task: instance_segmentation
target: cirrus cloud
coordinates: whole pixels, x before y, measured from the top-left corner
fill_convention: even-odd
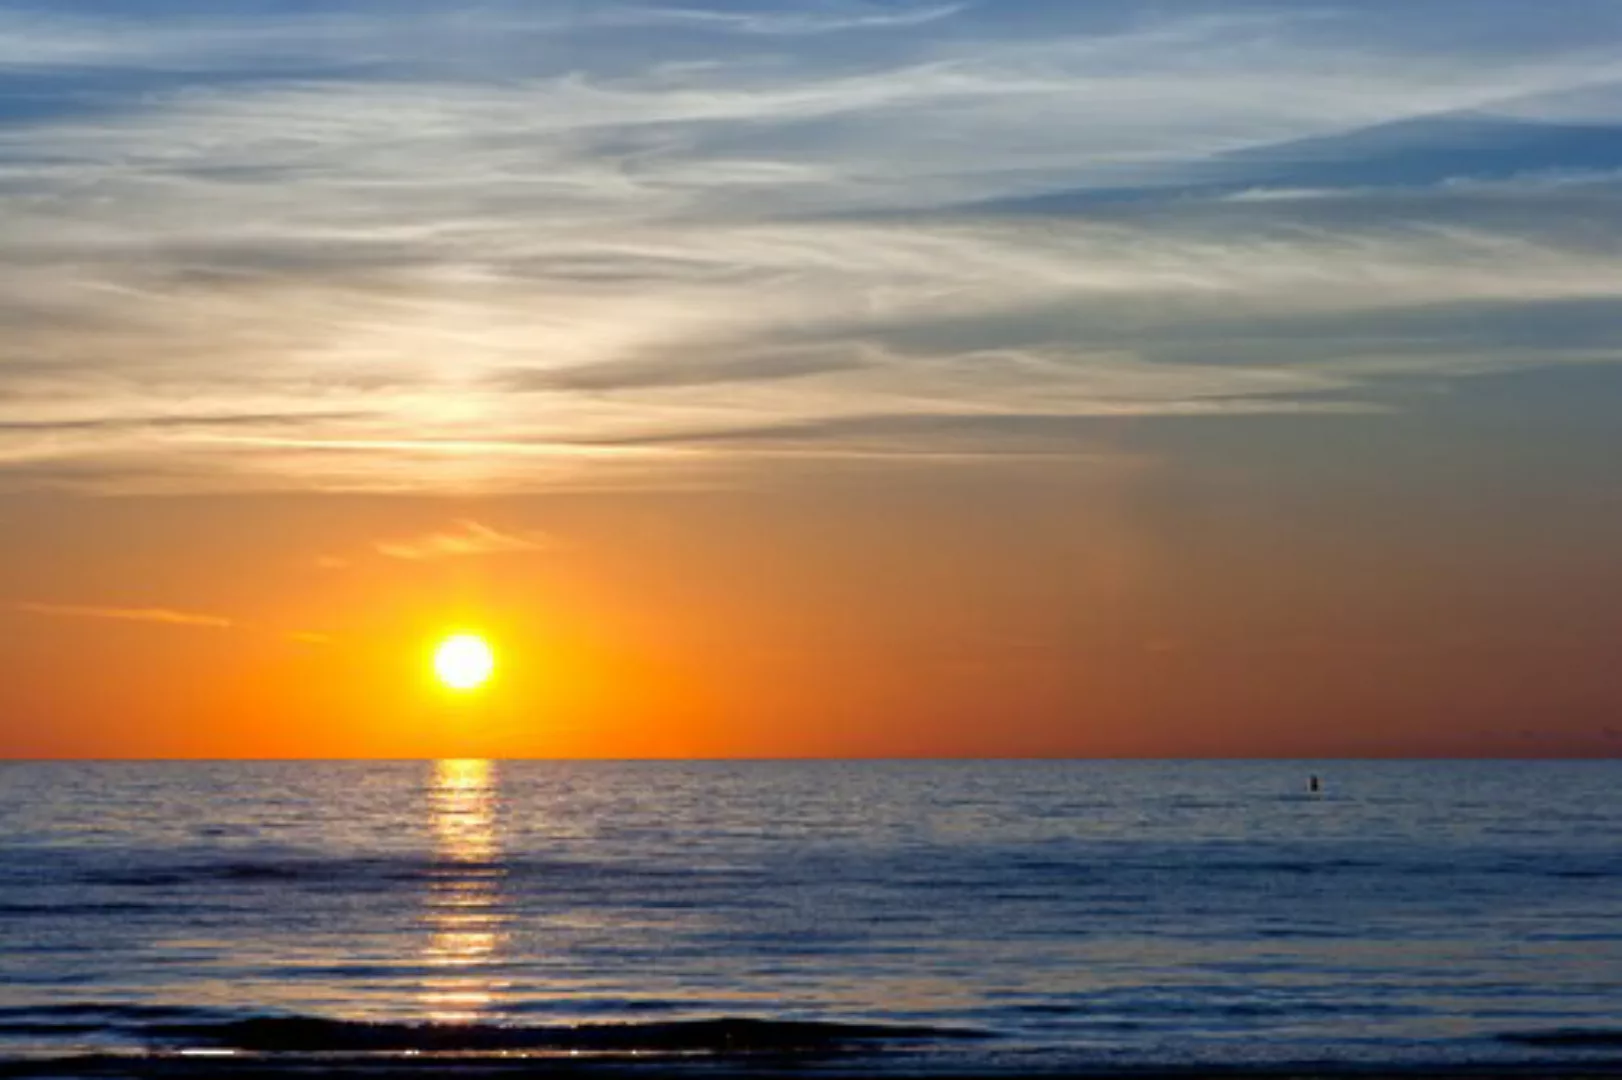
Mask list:
[[[233,631],[263,631],[262,627],[223,615],[161,607],[126,607],[106,605],[22,601],[11,604],[13,610],[29,614],[58,618],[84,619],[149,624],[172,627]],[[295,630],[275,633],[287,641],[315,645],[331,644],[335,640],[331,635],[313,631]]]
[[[163,608],[128,608],[90,605],[28,602],[19,602],[13,606],[18,610],[33,614],[74,618],[85,618],[219,629],[231,629],[240,625],[234,620],[223,616]]]
[[[421,561],[541,551],[554,547],[555,543],[550,537],[539,533],[507,533],[471,520],[461,520],[450,529],[405,539],[381,541],[374,544],[374,549],[385,557],[410,561]]]
[[[897,422],[919,462],[964,453],[1017,457],[1032,448],[1007,432],[1099,417],[1297,414],[1396,407],[1416,374],[1449,383],[1508,368],[1613,362],[1622,350],[1543,343],[1457,342],[1485,309],[1500,323],[1553,306],[1622,303],[1622,137],[1604,119],[1622,96],[1622,22],[1594,4],[1472,5],[1464,38],[1454,0],[1378,16],[1328,3],[1259,3],[1224,11],[1099,4],[532,3],[360,5],[206,14],[158,4],[136,21],[100,0],[66,0],[45,10],[0,12],[0,90],[14,89],[0,115],[0,332],[0,486],[68,486],[100,491],[417,490],[453,492],[676,486],[781,461],[896,456],[851,433]],[[396,548],[430,559],[513,549],[464,525]],[[1464,313],[1442,330],[1410,330],[1420,309]]]

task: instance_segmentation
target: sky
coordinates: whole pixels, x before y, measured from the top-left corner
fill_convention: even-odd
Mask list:
[[[0,0],[0,757],[457,756],[1613,756],[1622,751],[1622,423],[1622,6],[1602,0],[1282,0],[1258,3],[1010,0]],[[426,676],[432,641],[458,629],[489,636],[501,665],[485,692],[449,696]]]

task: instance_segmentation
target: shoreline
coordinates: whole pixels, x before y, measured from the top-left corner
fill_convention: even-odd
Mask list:
[[[1244,1065],[1201,1063],[1113,1065],[1058,1061],[1001,1064],[967,1055],[958,1060],[921,1061],[907,1053],[887,1062],[882,1053],[729,1055],[662,1053],[580,1056],[567,1053],[467,1053],[463,1052],[258,1054],[163,1051],[132,1053],[99,1053],[32,1059],[0,1059],[0,1080],[29,1078],[175,1078],[226,1077],[235,1080],[313,1076],[361,1077],[373,1080],[435,1076],[474,1077],[703,1077],[721,1080],[813,1080],[818,1077],[874,1077],[889,1080],[1009,1080],[1073,1078],[1080,1080],[1461,1080],[1614,1080],[1622,1075],[1622,1057],[1578,1062],[1547,1059],[1520,1062],[1380,1063],[1307,1061]]]

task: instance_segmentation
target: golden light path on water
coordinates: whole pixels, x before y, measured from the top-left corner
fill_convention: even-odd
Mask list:
[[[430,1021],[443,1024],[464,1024],[485,1020],[505,986],[491,972],[505,940],[506,914],[503,907],[498,775],[495,763],[481,760],[444,760],[433,763],[428,795],[428,812],[436,855],[424,917],[428,934],[424,960],[431,973],[423,982],[422,1001]]]

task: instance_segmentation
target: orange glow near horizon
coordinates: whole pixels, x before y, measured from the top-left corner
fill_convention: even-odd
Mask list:
[[[72,503],[0,538],[0,634],[9,667],[0,695],[0,758],[510,758],[1597,755],[1615,753],[1616,680],[1607,678],[1612,606],[1579,609],[1544,588],[1542,570],[1495,576],[1490,594],[1469,591],[1481,574],[1510,566],[1513,547],[1433,560],[1432,535],[1381,539],[1374,516],[1324,542],[1304,512],[1267,518],[1266,545],[1241,518],[1149,520],[1107,495],[1076,501],[973,486],[905,496],[819,493],[769,502],[748,494],[687,495],[669,504],[614,496],[579,504],[497,500],[476,507],[369,501],[254,500]],[[433,534],[462,517],[566,538],[544,552],[410,559],[368,554],[372,538]],[[463,633],[486,643],[493,668],[478,689],[455,690],[432,663],[437,649]],[[1613,546],[1594,543],[1590,570],[1614,573]],[[337,569],[314,563],[327,550],[353,559]],[[1198,526],[1209,543],[1181,547],[1176,538]],[[209,558],[177,558],[187,544],[206,542]],[[1581,614],[1592,635],[1558,637]]]

